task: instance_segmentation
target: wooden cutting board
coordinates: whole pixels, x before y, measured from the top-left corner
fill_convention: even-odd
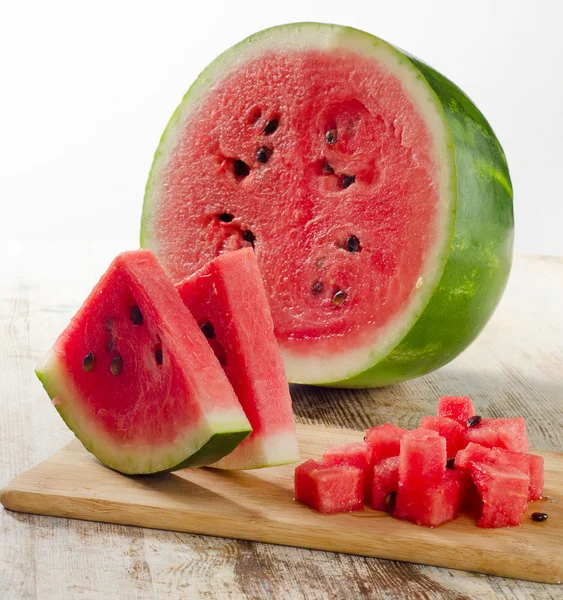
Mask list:
[[[231,472],[209,469],[187,470],[159,475],[131,477],[122,475],[103,466],[75,440],[43,462],[12,480],[1,492],[0,501],[6,508],[14,511],[212,535],[413,562],[548,583],[560,583],[563,579],[563,454],[541,453],[545,459],[545,499],[531,503],[522,527],[488,530],[478,529],[471,518],[464,516],[440,528],[431,529],[396,520],[384,513],[367,509],[355,513],[326,516],[321,515],[293,500],[293,465],[251,471]],[[298,433],[303,458],[318,457],[326,446],[362,440],[363,432],[300,425]],[[530,514],[539,510],[548,513],[549,519],[542,523],[532,522]]]

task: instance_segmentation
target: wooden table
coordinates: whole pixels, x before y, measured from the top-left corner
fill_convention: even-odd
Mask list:
[[[11,513],[0,509],[0,599],[52,599],[81,598],[89,600],[236,598],[298,599],[357,598],[540,598],[563,599],[563,587],[546,585],[402,563],[218,538]],[[515,262],[508,289],[497,312],[479,339],[459,358],[437,372],[414,381],[382,389],[347,391],[294,386],[292,392],[297,421],[363,429],[389,420],[404,427],[415,427],[422,415],[434,411],[438,395],[470,394],[482,413],[494,417],[523,415],[527,420],[533,448],[563,451],[563,257],[519,257]],[[72,436],[53,409],[32,371],[118,249],[111,248],[46,246],[2,242],[0,246],[0,485],[62,447]]]

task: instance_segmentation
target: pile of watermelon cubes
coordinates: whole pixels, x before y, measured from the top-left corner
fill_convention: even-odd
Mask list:
[[[438,404],[438,416],[424,416],[418,429],[407,431],[389,423],[366,430],[365,441],[327,448],[319,460],[308,460],[295,469],[295,498],[323,514],[330,514],[362,510],[365,504],[374,509],[391,513],[394,517],[421,525],[435,527],[455,519],[462,510],[476,515],[478,527],[493,528],[520,525],[529,502],[543,498],[543,457],[530,454],[524,418],[483,418],[476,416],[470,397],[441,397]]]

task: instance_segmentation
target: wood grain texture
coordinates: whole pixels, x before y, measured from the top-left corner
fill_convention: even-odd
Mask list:
[[[106,468],[84,449],[78,441],[73,441],[48,459],[12,480],[0,493],[0,503],[13,511],[211,535],[398,560],[466,570],[549,583],[561,583],[563,579],[563,453],[545,453],[545,500],[531,503],[521,526],[488,531],[477,528],[474,519],[464,515],[453,522],[436,529],[421,528],[395,519],[383,512],[367,509],[349,514],[324,516],[293,500],[293,465],[250,471],[231,472],[212,469],[189,469],[155,476],[127,477]],[[318,458],[327,446],[362,441],[363,432],[314,426],[298,425],[298,438],[303,458]],[[535,510],[549,513],[549,522],[539,524],[532,521],[530,517]],[[464,552],[451,552],[456,547],[462,547]]]
[[[229,599],[282,598],[310,600],[332,598],[382,598],[429,599],[453,598],[562,599],[561,587],[399,562],[203,536],[12,513],[0,510],[0,599],[83,598],[89,600],[122,600],[152,598],[225,598]],[[449,365],[424,378],[379,390],[351,391],[295,387],[291,390],[298,422],[359,429],[387,421],[411,428],[421,416],[433,410],[439,394],[471,394],[482,412],[494,416],[523,414],[528,421],[532,446],[544,450],[563,451],[563,257],[521,257],[516,259],[505,296],[487,328],[470,348]],[[32,372],[115,254],[123,248],[104,246],[61,247],[0,242],[0,486],[61,448],[73,438],[56,413]]]

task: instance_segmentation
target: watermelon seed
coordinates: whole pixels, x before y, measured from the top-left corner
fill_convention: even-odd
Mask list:
[[[446,462],[446,468],[450,469],[454,469],[455,462],[455,458],[448,458]]]
[[[350,252],[355,253],[353,252],[358,252],[361,250],[360,243],[359,239],[354,235],[352,235],[347,237],[346,244],[346,249]]]
[[[329,145],[333,145],[336,143],[337,139],[337,133],[336,129],[331,129],[326,132],[325,137],[326,141]]]
[[[279,124],[279,120],[276,118],[269,120],[264,127],[263,132],[266,135],[270,135],[274,133],[277,129]]]
[[[271,149],[268,148],[264,146],[260,147],[259,147],[257,151],[256,156],[257,161],[263,164],[267,163],[270,158],[272,153]]]
[[[393,511],[394,510],[396,501],[397,493],[396,491],[391,491],[385,496],[384,501],[385,506],[391,511]]]
[[[141,325],[143,322],[143,316],[141,312],[139,307],[136,305],[131,308],[130,314],[131,320],[132,321],[134,325]]]
[[[215,338],[215,332],[214,328],[212,324],[208,322],[204,322],[200,327],[201,330],[207,339],[211,339]]]
[[[482,417],[478,415],[476,415],[469,418],[466,423],[467,428],[471,428],[480,424]]]
[[[340,184],[343,189],[347,188],[355,182],[355,176],[353,175],[342,175],[340,179]]]
[[[333,296],[332,301],[332,303],[336,306],[340,306],[345,301],[346,297],[346,293],[342,290],[337,290]]]
[[[113,359],[111,363],[110,369],[112,374],[116,376],[120,374],[122,367],[122,361],[121,357],[117,355]]]
[[[239,159],[235,159],[233,166],[234,172],[237,177],[245,177],[249,175],[250,169],[248,165],[243,161]]]
[[[313,295],[318,295],[322,293],[324,288],[324,286],[323,282],[319,280],[314,284],[313,285],[311,289]]]
[[[248,242],[252,244],[252,247],[254,247],[254,243],[256,239],[256,238],[252,231],[250,230],[244,230],[242,234],[243,239]]]
[[[334,170],[326,161],[322,166],[322,172],[325,174],[329,175],[334,174]]]
[[[228,223],[232,222],[234,219],[234,215],[229,213],[222,213],[218,215],[218,219],[223,222]]]
[[[539,512],[534,512],[531,516],[532,520],[533,520],[537,522],[542,522],[547,520],[548,519],[548,515],[547,513]]]
[[[82,365],[83,365],[83,369],[85,372],[89,372],[93,369],[94,365],[94,355],[93,353],[89,353],[84,357]]]
[[[155,347],[154,353],[155,355],[155,359],[158,365],[162,365],[163,363],[163,353],[162,349],[161,344],[157,344]]]

